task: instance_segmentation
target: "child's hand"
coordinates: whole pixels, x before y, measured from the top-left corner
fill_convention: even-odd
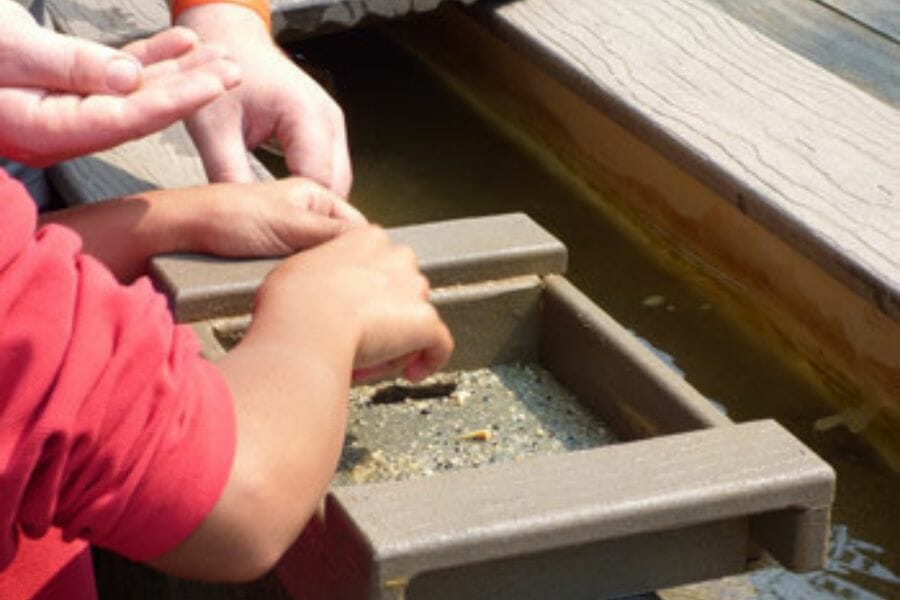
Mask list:
[[[19,4],[0,1],[0,105],[0,155],[36,166],[43,166],[68,158],[108,148],[159,130],[185,117],[240,83],[240,69],[223,48],[200,43],[195,33],[183,28],[173,28],[119,50],[44,29]]]
[[[352,345],[353,368],[357,378],[386,375],[389,371],[401,371],[411,381],[421,380],[444,365],[452,352],[453,342],[449,331],[428,299],[429,284],[418,268],[415,256],[410,248],[391,242],[384,231],[376,227],[360,227],[326,244],[288,259],[267,279],[257,296],[254,324],[248,336],[274,327],[288,335],[287,323],[305,320],[306,315],[316,315],[316,324],[304,326],[298,335],[308,337],[318,328],[322,328],[325,337],[337,342],[344,338]]]
[[[186,250],[228,257],[247,257],[284,255],[322,243],[351,228],[366,224],[366,218],[350,204],[325,188],[308,179],[290,178],[273,182],[246,184],[217,184],[185,190],[184,193],[202,196],[202,204],[194,213],[199,217],[194,224]]]
[[[345,436],[350,373],[354,369],[371,369],[401,361],[405,375],[415,381],[444,365],[453,348],[452,336],[427,298],[429,285],[418,269],[411,249],[392,243],[378,227],[360,226],[330,241],[285,260],[268,277],[257,295],[253,323],[240,344],[215,362],[229,385],[237,419],[237,450],[228,482],[213,510],[184,543],[152,563],[158,568],[193,578],[223,578],[248,580],[265,573],[294,541],[319,504],[336,468]]]
[[[220,184],[173,190],[152,191],[136,196],[46,213],[41,218],[41,224],[58,223],[76,230],[82,237],[85,252],[100,260],[124,283],[144,274],[147,258],[157,254],[176,252],[197,252],[229,257],[257,257],[283,255],[321,243],[350,228],[366,224],[365,218],[347,202],[310,180],[293,178],[274,182],[247,184]]]

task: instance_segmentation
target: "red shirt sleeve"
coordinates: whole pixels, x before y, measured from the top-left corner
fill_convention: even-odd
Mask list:
[[[173,548],[198,526],[211,509],[226,483],[235,450],[235,418],[229,391],[220,373],[200,356],[197,340],[190,328],[174,325],[164,300],[144,278],[129,287],[121,286],[101,264],[80,252],[80,239],[66,227],[48,226],[35,234],[35,208],[22,187],[0,171],[0,571],[7,566],[15,554],[19,534],[40,538],[52,525],[61,528],[67,538],[81,538],[139,561],[154,558]]]

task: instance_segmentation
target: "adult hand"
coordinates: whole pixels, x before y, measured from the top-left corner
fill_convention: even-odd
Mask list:
[[[60,160],[108,148],[163,128],[210,102],[241,81],[239,69],[224,49],[199,43],[195,34],[182,28],[167,31],[118,51],[95,43],[55,33],[40,27],[22,7],[7,0],[0,0],[0,155],[35,166],[44,166]]]
[[[187,120],[188,128],[202,156],[210,181],[252,181],[254,177],[245,152],[272,138],[276,139],[284,150],[288,169],[294,174],[312,178],[344,198],[349,193],[352,178],[343,113],[331,97],[310,77],[292,63],[275,45],[259,16],[245,7],[224,3],[211,3],[190,8],[180,15],[177,23],[197,31],[203,41],[224,45],[242,68],[243,83]]]

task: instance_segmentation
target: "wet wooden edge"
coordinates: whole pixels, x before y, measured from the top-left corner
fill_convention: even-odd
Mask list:
[[[879,101],[700,0],[674,3],[666,0],[623,3],[612,0],[525,0],[517,2],[479,5],[474,11],[498,37],[535,62],[722,196],[894,318],[900,320],[900,261],[895,250],[900,244],[900,152],[900,112]]]

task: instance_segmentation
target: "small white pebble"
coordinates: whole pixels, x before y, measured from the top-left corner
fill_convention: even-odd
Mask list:
[[[652,295],[647,297],[642,300],[642,305],[648,307],[653,308],[657,308],[663,306],[666,302],[666,298],[661,295]]]

